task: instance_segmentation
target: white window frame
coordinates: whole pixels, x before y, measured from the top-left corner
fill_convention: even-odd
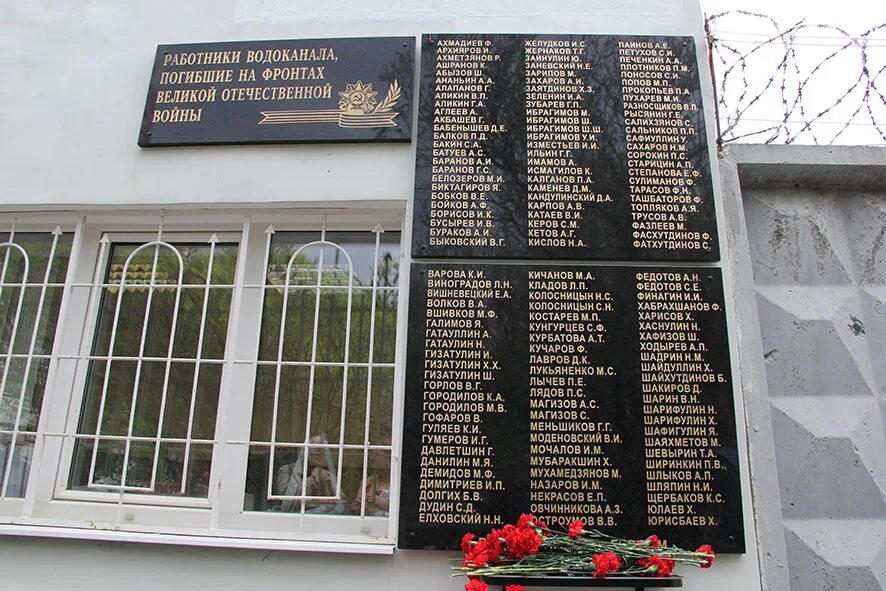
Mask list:
[[[407,240],[403,201],[336,204],[336,209],[325,209],[319,204],[301,204],[255,210],[227,209],[210,212],[181,210],[107,211],[20,214],[16,231],[50,231],[58,224],[64,233],[75,233],[47,380],[25,499],[0,499],[0,534],[139,540],[145,542],[329,551],[390,552],[396,539],[402,409],[408,271]],[[401,232],[391,444],[390,517],[317,515],[243,511],[245,486],[267,259],[272,227],[280,231],[373,231],[374,227]],[[171,242],[204,241],[216,233],[222,243],[240,243],[219,397],[208,498],[141,495],[129,492],[76,491],[67,489],[74,438],[77,431],[91,347],[99,312],[96,283],[102,283],[110,250],[102,242],[147,242],[155,239],[162,215],[164,236]]]
[[[92,306],[87,314],[80,345],[79,358],[90,355],[99,315],[100,294],[95,284],[102,283],[110,252],[110,245],[124,243],[148,244],[158,239],[157,233],[139,232],[103,232],[99,231],[108,247],[99,246],[95,257],[94,284],[89,301],[80,303],[82,308]],[[85,501],[108,503],[115,493],[95,491],[71,490],[68,485],[74,449],[74,437],[64,437],[54,490],[54,498],[58,500]],[[66,433],[74,431],[81,415],[87,381],[89,363],[81,359],[71,388]],[[149,496],[136,493],[124,495],[126,504],[141,505],[159,505],[171,507],[184,507],[207,508],[212,506],[209,498],[167,496]],[[188,242],[193,243],[208,242],[207,233],[167,231],[163,232],[163,240],[176,243]],[[240,234],[235,232],[213,232],[210,237],[215,236],[219,242],[239,244]],[[78,320],[83,320],[74,317],[59,320],[71,324],[64,328],[76,334]],[[235,316],[233,306],[229,316],[229,327]],[[216,420],[216,434],[220,426]],[[203,289],[202,285],[190,289]],[[87,230],[91,224],[86,224]]]

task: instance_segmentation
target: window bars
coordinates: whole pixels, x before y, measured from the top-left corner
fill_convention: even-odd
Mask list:
[[[156,239],[133,247],[126,242],[114,243],[105,234],[101,239],[97,267],[108,269],[106,281],[97,280],[92,289],[90,317],[97,317],[92,354],[88,356],[89,370],[83,389],[80,425],[71,473],[71,488],[163,495],[206,496],[208,482],[190,483],[194,446],[202,448],[216,445],[214,427],[216,407],[212,407],[212,436],[195,438],[196,414],[206,366],[213,365],[221,371],[223,360],[206,356],[207,329],[218,317],[227,318],[230,304],[215,305],[212,318],[213,294],[233,290],[233,284],[213,283],[219,249],[235,250],[229,245],[221,245],[215,232],[201,244],[173,242],[164,237],[162,221]],[[149,477],[145,483],[133,484],[131,476],[133,447],[151,448]],[[122,461],[119,476],[104,474],[97,479],[100,446],[123,445],[122,454],[105,453],[105,463],[112,466]],[[107,417],[127,408],[123,390],[129,390],[125,434],[115,433]],[[175,475],[164,476],[162,489],[158,488],[158,471],[165,456],[164,472],[180,470],[180,483],[169,482]],[[156,425],[145,433],[145,416],[136,417],[146,395],[148,428],[152,420],[151,408],[156,410]],[[87,473],[81,475],[82,445],[91,440]],[[170,280],[160,278],[161,252],[169,254],[173,269],[162,273]],[[92,389],[103,363],[104,368],[96,409],[93,404]],[[171,292],[175,295],[170,308],[165,310],[155,294]],[[180,399],[182,390],[187,390],[184,412],[169,400]],[[124,252],[132,248],[122,265],[113,261],[118,249]],[[162,365],[162,377],[158,381],[146,367],[154,367]],[[135,364],[131,385],[126,383],[127,367]],[[117,295],[112,312],[104,305],[105,300]],[[152,353],[167,334],[168,339],[160,354]],[[110,322],[110,335],[105,344],[103,325]],[[138,339],[137,351],[130,352],[133,332]],[[143,315],[138,305],[141,294],[145,296]],[[150,262],[138,263],[139,258],[150,253]],[[97,414],[94,429],[89,426],[93,411]],[[124,320],[135,327],[120,330]],[[96,313],[95,307],[100,301],[103,309]],[[200,254],[207,254],[205,265],[200,259]],[[223,352],[227,334],[221,336]],[[201,271],[206,276],[198,281]],[[196,342],[190,342],[196,332]]]
[[[161,436],[168,392],[172,356],[179,309],[184,263],[180,251],[162,239],[162,220],[156,240],[142,245],[132,251],[126,260],[123,268],[112,326],[109,353],[101,391],[95,442],[93,446],[87,483],[89,487],[145,492],[155,492]],[[124,440],[124,452],[120,485],[105,483],[98,486],[94,481],[99,445],[102,439],[102,430],[115,347],[122,303],[126,294],[126,285],[127,273],[134,258],[139,252],[152,247],[154,249],[150,280],[147,286],[147,298],[130,404],[130,412],[126,436]],[[175,286],[175,300],[171,325],[171,334],[168,344],[154,452],[152,459],[150,487],[128,486],[127,479],[135,419],[151,311],[151,303],[155,293],[157,268],[160,248],[169,249],[178,259],[178,277]],[[187,473],[186,464],[182,478],[182,489],[184,489]]]
[[[399,231],[385,233],[380,222],[369,233],[351,220],[328,232],[325,217],[310,230],[278,232],[268,225],[265,241],[243,242],[255,223],[247,214],[240,232],[223,244],[211,229],[205,233],[167,231],[162,218],[153,235],[107,234],[114,227],[80,218],[77,232],[17,233],[14,225],[5,241],[0,241],[0,359],[1,363],[0,454],[5,446],[1,497],[25,497],[28,474],[49,474],[49,468],[33,470],[45,438],[65,441],[41,462],[58,462],[59,480],[44,497],[116,503],[119,524],[124,503],[182,507],[215,507],[208,483],[237,480],[249,467],[230,460],[236,456],[253,463],[252,450],[265,450],[266,472],[261,488],[248,475],[240,504],[248,511],[284,511],[302,520],[320,504],[338,509],[321,512],[358,517],[387,516],[376,509],[369,481],[386,483],[390,477],[391,434],[398,300]],[[221,376],[237,367],[253,369],[254,396],[259,396],[259,371],[268,369],[267,407],[252,403],[252,434],[247,416],[226,419],[241,436],[225,437],[219,404],[234,395],[232,381]],[[243,340],[236,353],[224,353],[242,323],[261,326],[275,342],[262,354],[263,333],[252,346]],[[326,456],[334,482],[329,491],[313,492],[308,487],[313,453]],[[56,418],[37,429],[42,392],[32,393],[47,384],[46,401],[56,397],[62,406],[71,405],[63,425]],[[295,486],[274,486],[280,458],[296,452],[303,458],[289,469]],[[61,304],[68,301],[84,318],[65,317],[65,335],[52,347]],[[278,428],[284,399],[300,426],[281,433]],[[250,305],[231,305],[249,288],[264,295]],[[209,497],[210,505],[175,502],[170,496]],[[243,266],[263,269],[260,284],[239,271]],[[288,348],[296,331],[305,355],[294,355]],[[253,509],[242,497],[244,493],[266,499]],[[268,294],[282,300],[281,308],[268,307]],[[297,369],[297,389],[283,372]],[[52,366],[65,368],[63,380],[54,379]],[[206,474],[189,469],[199,448],[198,465]],[[255,431],[256,423],[270,420],[270,429]],[[231,451],[240,445],[251,451],[242,456]],[[341,352],[329,355],[332,336]]]
[[[310,504],[335,502],[339,507],[327,507],[329,513],[340,514],[348,510],[343,506],[350,499],[359,509],[359,517],[366,517],[368,504],[367,494],[371,453],[391,453],[390,438],[383,445],[372,441],[370,435],[373,394],[373,369],[380,367],[393,367],[393,363],[377,363],[375,357],[377,306],[378,296],[382,289],[393,290],[397,287],[379,286],[382,226],[374,226],[371,247],[371,286],[355,286],[355,263],[347,248],[331,240],[324,223],[319,239],[291,246],[282,279],[275,270],[277,266],[270,263],[274,228],[268,226],[264,260],[267,273],[265,290],[282,291],[282,306],[273,360],[258,360],[258,366],[274,365],[273,392],[269,441],[261,441],[254,432],[249,445],[256,448],[267,447],[269,457],[266,478],[266,500],[280,502],[277,508],[305,515]],[[302,435],[298,441],[281,440],[278,429],[283,368],[288,366],[307,367],[307,396]],[[337,442],[329,443],[325,433],[312,433],[312,422],[319,368],[341,370]],[[286,355],[287,317],[291,314],[290,299],[299,292],[313,295],[309,360],[296,360],[297,355]],[[347,443],[349,377],[353,368],[366,369],[365,403],[359,443]],[[357,291],[369,294],[370,304],[366,361],[354,361],[351,356],[354,296]],[[311,456],[327,453],[327,466],[334,474],[334,490],[327,494],[311,494],[308,487]],[[322,321],[328,321],[327,328],[344,334],[341,361],[320,359],[318,348]],[[346,450],[361,453],[359,475],[359,491],[343,492],[343,469]],[[334,318],[323,318],[321,304],[325,298],[335,298],[345,295],[345,319],[341,325],[336,324]],[[293,464],[277,467],[278,450],[296,451],[298,458]],[[306,274],[300,267],[299,258],[316,250],[316,268],[310,268]],[[327,250],[338,255],[344,264],[333,263],[332,269],[325,269]],[[338,461],[331,461],[330,450],[336,454]]]
[[[290,258],[286,267],[280,328],[279,333],[271,431],[270,457],[268,475],[268,500],[301,500],[301,512],[305,511],[305,500],[337,500],[341,498],[341,479],[347,395],[350,343],[350,322],[353,290],[353,265],[349,254],[341,247],[325,239],[325,228],[321,240],[309,243],[297,249]],[[307,489],[311,440],[311,420],[317,356],[317,348],[323,280],[323,264],[324,248],[327,245],[338,250],[346,257],[348,278],[347,287],[347,305],[344,350],[344,365],[342,373],[342,405],[335,496],[322,495],[312,496],[307,495]],[[308,285],[291,285],[292,268],[299,255],[313,247],[319,247],[319,261],[317,267],[311,355],[303,452],[301,488],[299,495],[273,495],[275,456],[275,451],[278,444],[276,437],[282,364],[283,358],[289,295],[291,290],[306,287]],[[270,238],[273,233],[268,233],[268,253],[270,249]]]
[[[0,397],[6,400],[12,366],[15,360],[24,358],[24,368],[20,376],[21,383],[14,407],[14,416],[11,429],[5,428],[8,424],[7,417],[3,417],[0,433],[4,440],[2,484],[0,488],[0,498],[24,496],[30,462],[29,450],[33,450],[33,442],[27,441],[36,439],[36,421],[32,421],[34,429],[23,429],[23,421],[29,385],[37,389],[37,375],[32,380],[32,368],[35,358],[46,359],[46,355],[37,354],[38,336],[40,331],[49,288],[55,286],[50,282],[54,268],[62,267],[63,274],[68,260],[57,261],[59,243],[62,232],[58,226],[48,235],[28,235],[40,242],[50,241],[49,252],[47,256],[42,281],[30,282],[30,275],[32,270],[31,257],[25,248],[16,242],[16,220],[14,220],[7,241],[0,243],[3,259],[0,275],[0,306],[3,302],[3,292],[18,289],[18,293],[8,299],[13,311],[0,317],[0,323],[8,337],[0,383]],[[39,294],[34,313],[23,322],[29,288],[39,288]],[[15,353],[16,345],[23,326],[28,320],[31,324],[25,353]],[[6,281],[11,266],[16,266],[16,257],[20,260],[20,281]],[[16,489],[11,495],[10,488],[14,468],[18,464]],[[40,405],[39,394],[35,393],[29,410],[34,411],[33,405]],[[46,321],[53,325],[58,317],[50,314]],[[17,455],[17,449],[20,445],[26,448]],[[37,372],[42,374],[43,367]]]

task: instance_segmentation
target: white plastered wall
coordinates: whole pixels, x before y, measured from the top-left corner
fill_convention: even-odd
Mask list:
[[[4,141],[0,142],[0,224],[16,210],[108,204],[166,206],[344,201],[358,199],[411,199],[414,167],[413,144],[265,146],[138,149],[136,141],[156,44],[206,41],[408,35],[430,32],[504,32],[694,35],[704,56],[700,11],[695,0],[607,0],[497,1],[367,0],[352,3],[302,2],[287,0],[154,0],[150,2],[7,0],[0,7],[0,132]],[[0,586],[11,589],[48,590],[176,589],[217,591],[253,589],[457,590],[464,581],[448,579],[448,554],[398,550],[393,557],[293,552],[275,552],[6,537],[0,539]],[[739,395],[737,416],[744,474],[742,484],[748,554],[719,557],[711,571],[684,571],[687,589],[749,590],[761,587],[746,454],[744,416]],[[713,96],[705,83],[705,104],[709,111]],[[708,79],[706,61],[700,59],[703,81]],[[709,145],[714,146],[713,129],[708,125]],[[712,165],[715,187],[720,182]]]

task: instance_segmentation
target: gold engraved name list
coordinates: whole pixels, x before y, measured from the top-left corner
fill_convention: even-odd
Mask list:
[[[649,272],[636,274],[644,433],[648,526],[718,526],[719,507],[726,499],[713,486],[714,477],[727,468],[718,460],[720,448],[717,409],[705,387],[720,386],[728,381],[727,376],[711,366],[708,357],[709,346],[700,338],[699,318],[707,314],[723,314],[721,306],[704,300],[700,273]]]
[[[712,236],[707,232],[692,230],[693,218],[699,217],[703,200],[712,199],[712,195],[699,195],[700,188],[696,185],[702,174],[695,167],[686,144],[697,133],[693,119],[699,110],[692,93],[682,81],[690,72],[690,65],[683,63],[666,41],[618,41],[618,48],[624,110],[630,197],[631,201],[633,246],[638,250],[655,249],[706,251],[712,248]]]
[[[435,77],[433,91],[433,113],[431,191],[429,230],[429,246],[505,247],[504,239],[494,235],[493,212],[488,205],[489,196],[502,190],[503,176],[496,173],[483,145],[491,136],[505,131],[505,126],[487,122],[480,112],[485,108],[493,79],[485,72],[488,63],[502,59],[493,50],[491,41],[482,39],[441,39],[436,44]]]
[[[502,368],[489,349],[489,323],[501,322],[490,307],[493,301],[511,299],[511,282],[488,279],[480,270],[444,269],[429,269],[427,273],[427,312],[424,331],[424,356],[421,426],[421,462],[419,486],[418,522],[432,524],[469,524],[490,525],[500,522],[500,516],[478,510],[477,503],[482,501],[485,492],[505,490],[503,484],[495,475],[495,453],[483,429],[484,421],[501,421],[508,412],[503,395],[495,389],[495,381]]]
[[[577,163],[576,154],[598,149],[598,135],[603,129],[592,122],[589,112],[581,104],[595,89],[583,82],[583,76],[593,65],[583,57],[586,52],[586,42],[577,40],[529,39],[524,42],[525,57],[527,164],[528,247],[584,248],[588,246],[579,234],[579,225],[586,203],[611,201],[610,195],[599,195],[594,192],[592,170]]]
[[[615,300],[609,291],[597,288],[591,270],[529,270],[528,274],[529,294],[529,345],[530,492],[531,512],[551,524],[565,528],[573,519],[580,518],[590,527],[618,527],[622,507],[609,501],[606,484],[622,478],[621,470],[613,462],[611,452],[622,444],[622,435],[616,432],[612,423],[600,419],[600,405],[614,402],[600,399],[592,393],[607,390],[606,384],[618,373],[614,367],[600,364],[596,354],[606,347],[608,319],[615,313]]]

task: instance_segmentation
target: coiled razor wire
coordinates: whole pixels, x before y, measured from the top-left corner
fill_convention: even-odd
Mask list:
[[[801,20],[783,30],[773,17],[743,10],[734,10],[708,16],[704,21],[715,82],[719,145],[740,140],[768,143],[811,143],[825,145],[850,139],[849,129],[867,128],[864,143],[886,143],[886,97],[884,93],[886,60],[886,23],[875,25],[860,35],[851,35],[842,28],[827,24],[811,24]]]

